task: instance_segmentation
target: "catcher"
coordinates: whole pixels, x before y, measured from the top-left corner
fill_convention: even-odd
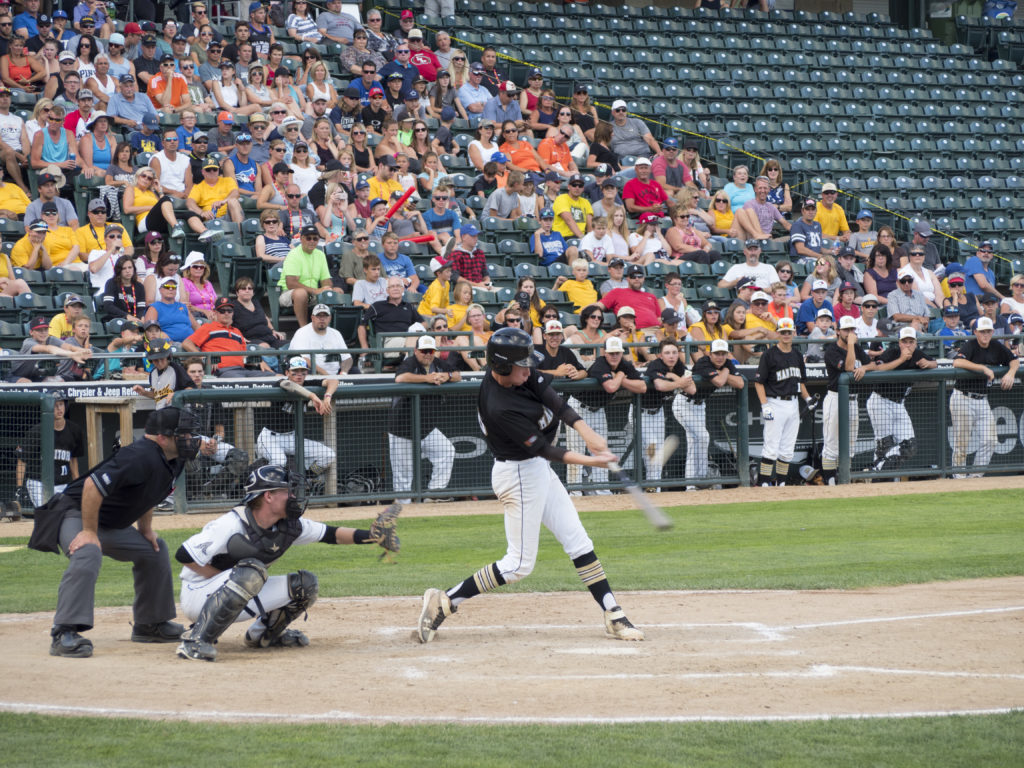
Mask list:
[[[285,575],[268,576],[268,567],[294,544],[321,542],[331,544],[379,544],[387,553],[399,551],[400,545],[394,523],[402,507],[393,504],[379,514],[369,530],[335,527],[302,518],[306,502],[296,497],[296,489],[302,487],[300,478],[278,465],[265,465],[250,473],[245,489],[244,503],[206,525],[203,530],[186,540],[177,551],[176,559],[183,564],[181,602],[184,614],[194,622],[176,651],[184,659],[214,661],[217,655],[216,642],[234,621],[255,619],[245,633],[244,643],[251,648],[308,646],[307,635],[287,627],[316,601],[318,594],[318,577],[304,569]]]

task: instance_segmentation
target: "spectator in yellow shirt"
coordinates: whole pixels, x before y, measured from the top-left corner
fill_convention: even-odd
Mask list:
[[[205,222],[228,215],[231,221],[241,224],[243,215],[239,198],[239,190],[235,179],[221,176],[219,167],[215,159],[208,159],[202,167],[203,179],[200,183],[194,185],[186,200],[186,206],[191,213],[186,222],[194,232],[201,234],[207,231]]]
[[[13,268],[9,257],[0,249],[0,294],[11,296],[15,296],[25,293],[30,293],[32,289],[24,279],[14,277]]]
[[[78,271],[85,271],[89,267],[79,259],[81,252],[77,243],[74,230],[68,226],[59,226],[59,214],[56,202],[48,202],[43,204],[41,214],[41,220],[47,224],[48,228],[44,241],[46,249],[52,262],[53,267],[61,267]]]
[[[821,225],[823,237],[833,239],[837,238],[845,242],[849,239],[851,231],[843,208],[835,202],[838,194],[837,186],[830,182],[823,185],[820,200],[817,205],[817,212],[814,219]]]
[[[51,258],[45,246],[45,238],[50,227],[41,219],[30,224],[27,234],[16,242],[12,249],[10,256],[12,266],[41,271],[49,269],[53,266]]]
[[[87,254],[94,250],[105,250],[104,233],[107,223],[107,213],[106,206],[103,200],[97,198],[89,202],[87,209],[88,224],[75,229],[75,236],[81,254]],[[122,246],[126,255],[134,255],[133,244],[126,231],[122,230]]]
[[[583,307],[596,303],[599,299],[597,291],[593,284],[589,279],[589,266],[587,261],[583,258],[572,261],[573,280],[564,275],[559,276],[554,284],[554,290],[558,290],[566,294],[567,298],[574,304],[574,313],[579,314]]]
[[[591,203],[583,194],[585,181],[581,175],[573,175],[568,182],[568,192],[558,196],[553,203],[554,221],[553,229],[567,239],[572,238],[581,238],[592,228],[593,210]]]
[[[452,263],[442,257],[431,258],[430,267],[436,279],[431,283],[418,306],[418,313],[425,318],[430,318],[436,315],[443,315],[451,321],[454,317],[454,313],[449,307],[449,300],[450,282],[452,274]]]
[[[0,163],[0,217],[9,219],[13,219],[24,214],[30,202],[24,190],[16,184],[2,181],[4,167]]]
[[[78,294],[68,293],[64,300],[64,311],[51,319],[49,326],[49,335],[63,340],[70,338],[73,334],[73,327],[76,320],[85,316],[85,303]]]
[[[386,201],[391,199],[391,194],[397,192],[401,195],[405,190],[399,182],[393,178],[394,169],[397,164],[394,157],[386,155],[378,159],[376,173],[368,180],[371,199],[379,198]]]

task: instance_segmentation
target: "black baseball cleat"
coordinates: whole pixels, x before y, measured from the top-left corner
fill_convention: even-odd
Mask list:
[[[93,643],[74,630],[66,629],[60,629],[53,634],[49,655],[73,658],[86,658],[91,657],[93,650]]]
[[[181,624],[170,621],[165,621],[155,624],[134,624],[130,640],[141,643],[176,643],[181,641],[184,628]]]

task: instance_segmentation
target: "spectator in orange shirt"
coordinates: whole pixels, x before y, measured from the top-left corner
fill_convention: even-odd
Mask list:
[[[504,142],[500,145],[499,149],[509,160],[508,168],[512,170],[541,173],[548,170],[548,165],[526,139],[519,138],[519,130],[515,121],[507,120],[502,125],[502,138]]]
[[[568,178],[579,172],[569,149],[569,142],[574,134],[570,125],[564,125],[559,128],[558,133],[541,141],[537,149],[538,153],[542,160],[548,164],[548,169],[557,173],[564,178]]]
[[[157,110],[180,112],[191,107],[192,103],[188,91],[188,81],[184,76],[175,72],[175,57],[170,54],[166,54],[161,58],[159,74],[155,75],[150,79],[147,89],[147,93]]]
[[[785,284],[781,282],[777,282],[772,284],[770,288],[772,301],[767,306],[767,311],[777,320],[784,318],[794,319],[791,300],[787,293],[787,288]]]

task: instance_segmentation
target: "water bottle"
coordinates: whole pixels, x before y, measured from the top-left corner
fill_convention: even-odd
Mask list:
[[[74,151],[69,151],[69,160],[70,160],[72,164],[72,168],[76,167],[76,160]]]

